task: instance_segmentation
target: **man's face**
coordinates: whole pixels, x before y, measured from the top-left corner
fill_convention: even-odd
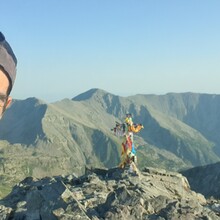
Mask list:
[[[9,105],[11,102],[11,97],[8,97],[7,91],[9,86],[9,81],[7,77],[3,72],[0,68],[0,120],[5,110]]]

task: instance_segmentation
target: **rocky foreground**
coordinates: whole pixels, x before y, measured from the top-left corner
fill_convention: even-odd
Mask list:
[[[151,168],[146,168],[141,172],[139,176],[134,176],[126,170],[116,168],[108,170],[98,169],[86,170],[86,174],[80,177],[73,175],[52,177],[52,178],[35,179],[30,177],[25,179],[14,187],[12,191],[7,197],[0,201],[0,219],[35,220],[53,220],[57,219],[68,220],[73,219],[78,220],[80,219],[85,220],[110,219],[115,220],[119,219],[126,220],[130,219],[161,220],[169,219],[173,220],[180,219],[188,220],[195,219],[220,219],[218,210],[216,204],[208,204],[204,196],[191,190],[187,180],[184,176],[178,173],[170,172],[164,170]]]

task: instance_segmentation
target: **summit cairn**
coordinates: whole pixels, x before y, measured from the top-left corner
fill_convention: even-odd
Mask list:
[[[113,130],[115,135],[123,138],[122,145],[121,158],[121,162],[119,165],[120,169],[121,168],[129,167],[129,172],[136,175],[139,175],[139,172],[137,166],[137,160],[136,151],[134,143],[134,139],[133,134],[136,133],[140,132],[144,127],[142,124],[137,124],[133,123],[132,115],[131,113],[127,113],[126,116],[125,121],[124,123],[120,123],[116,122],[116,126],[111,130]]]

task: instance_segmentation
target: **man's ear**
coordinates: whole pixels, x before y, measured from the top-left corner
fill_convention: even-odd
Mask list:
[[[6,107],[7,109],[10,105],[12,101],[12,97],[10,96],[9,96],[6,103]]]

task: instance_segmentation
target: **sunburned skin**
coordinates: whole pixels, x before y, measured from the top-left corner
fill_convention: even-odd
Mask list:
[[[1,118],[6,108],[10,105],[11,101],[11,97],[7,97],[7,93],[9,85],[9,81],[7,77],[1,69],[0,70],[0,118]]]

